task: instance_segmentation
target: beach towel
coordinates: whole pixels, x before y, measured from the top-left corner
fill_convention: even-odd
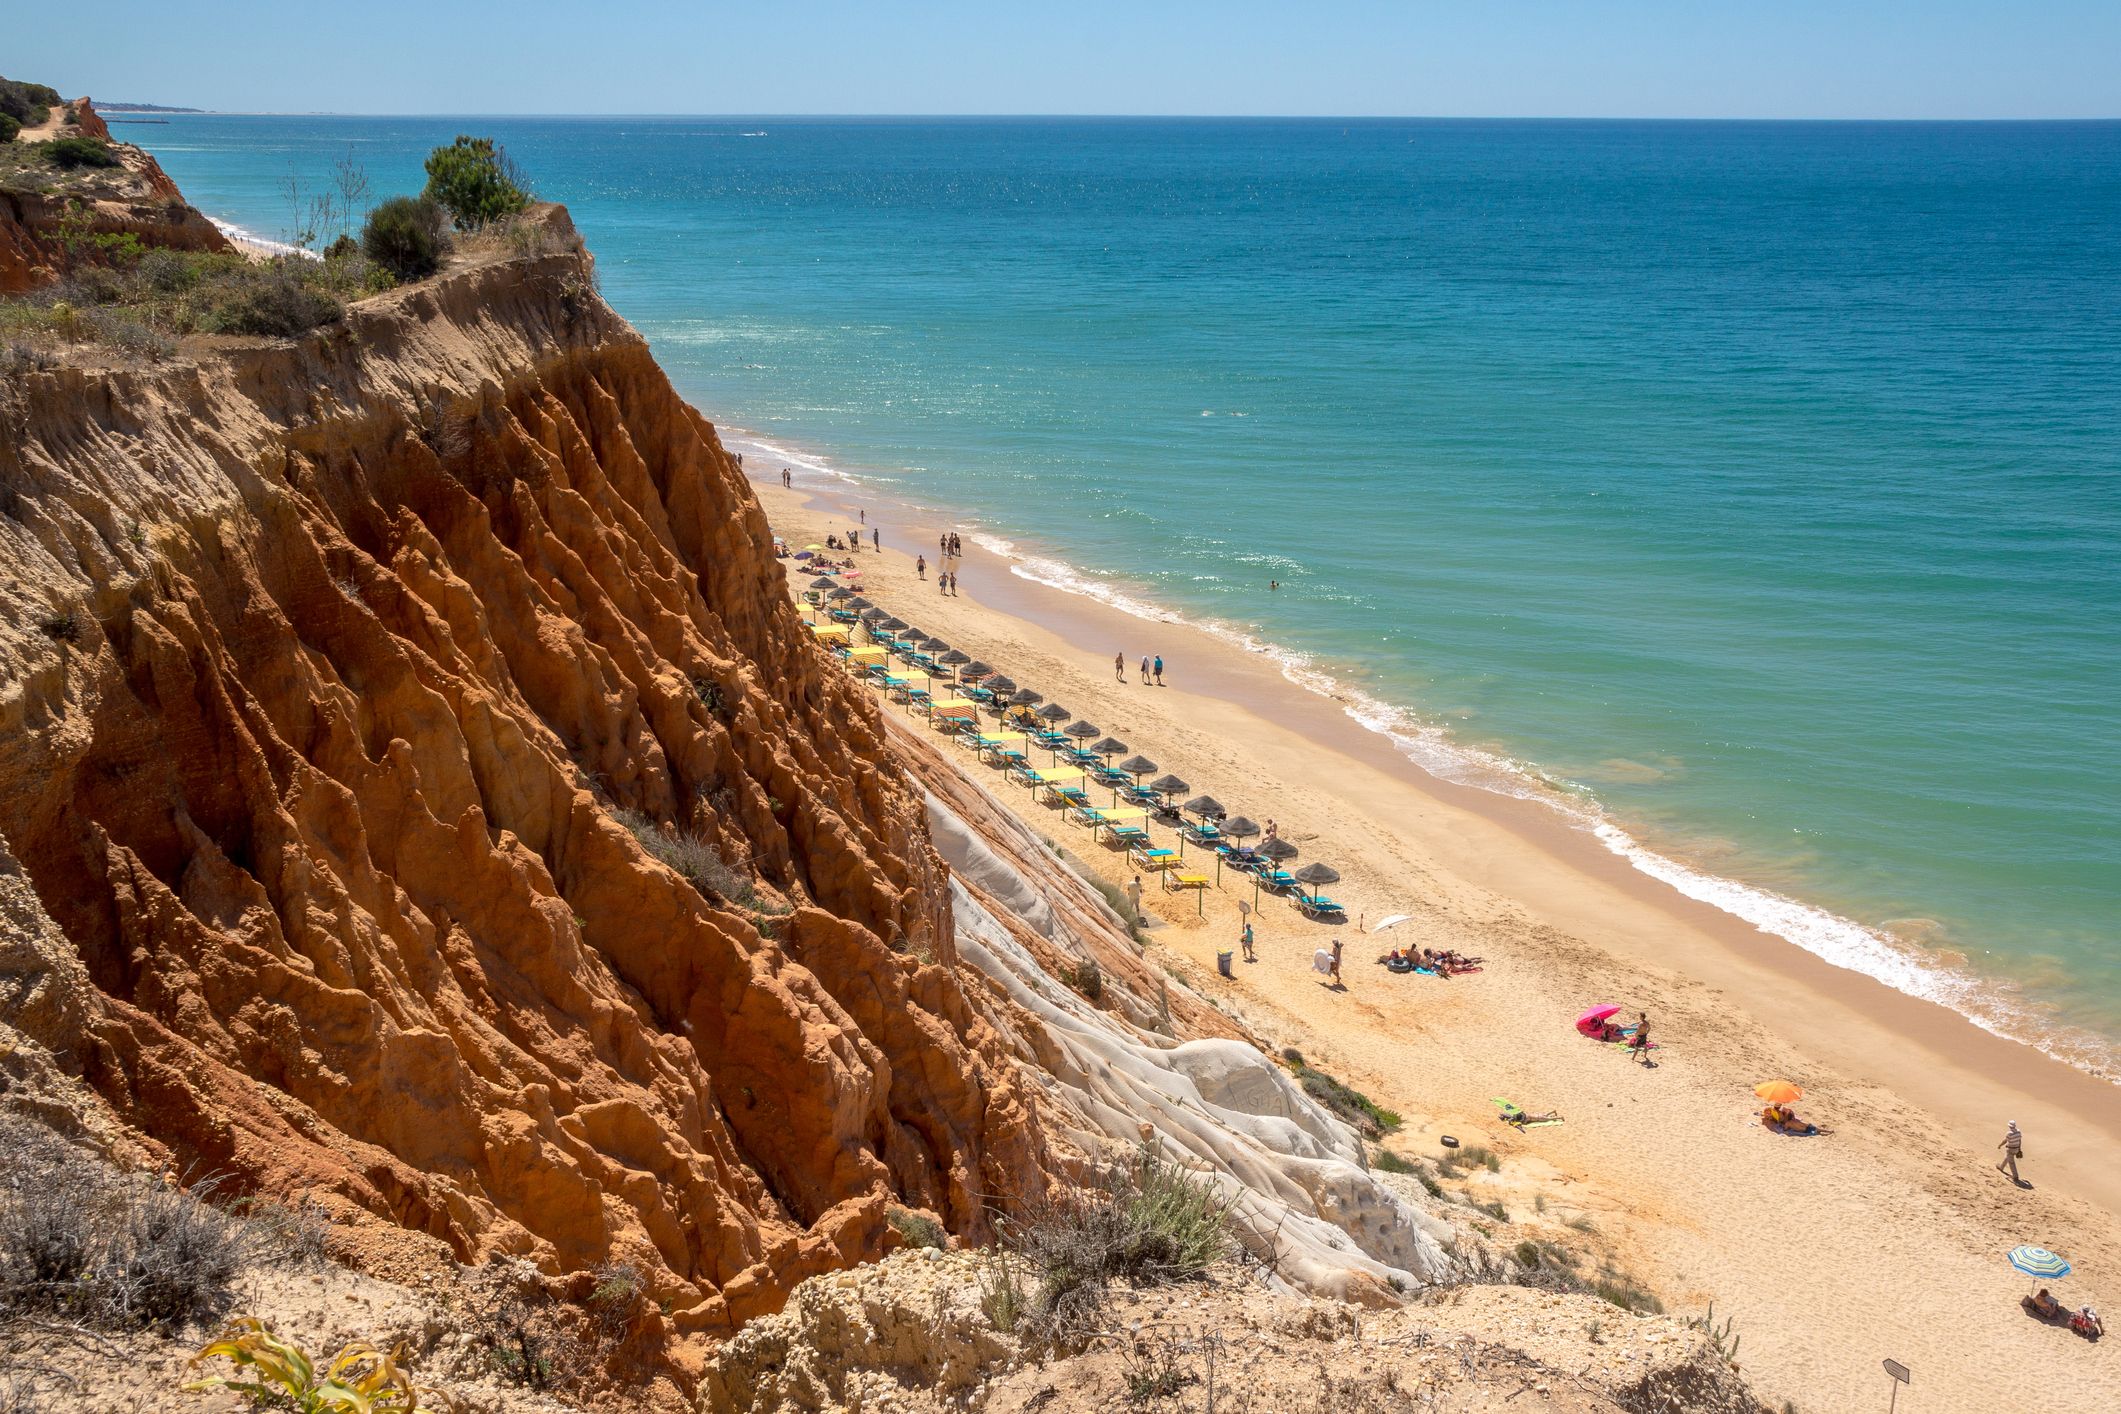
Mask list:
[[[1319,949],[1314,952],[1313,969],[1322,974],[1331,975],[1333,968],[1333,955],[1329,949]]]
[[[1495,1104],[1504,1115],[1519,1114],[1523,1112],[1520,1106],[1504,1098],[1494,1097],[1490,1101]],[[1525,1129],[1555,1126],[1565,1122],[1560,1119],[1530,1121],[1513,1127]]]

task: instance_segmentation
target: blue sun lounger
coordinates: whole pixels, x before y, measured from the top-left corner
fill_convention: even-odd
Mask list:
[[[1321,894],[1309,894],[1298,888],[1295,901],[1300,910],[1310,916],[1319,917],[1345,917],[1345,911],[1339,904]]]

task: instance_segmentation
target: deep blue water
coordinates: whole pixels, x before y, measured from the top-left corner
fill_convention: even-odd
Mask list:
[[[720,421],[919,501],[962,509],[1018,548],[1029,572],[1229,626],[1368,696],[1366,715],[1439,770],[1559,797],[1637,862],[1840,960],[2090,1058],[2074,1027],[2121,1034],[2121,124],[599,120],[182,117],[116,131],[151,148],[198,206],[269,236],[287,225],[277,184],[352,150],[385,194],[416,189],[425,150],[463,130],[496,135],[589,237],[610,299],[648,335],[678,386]]]

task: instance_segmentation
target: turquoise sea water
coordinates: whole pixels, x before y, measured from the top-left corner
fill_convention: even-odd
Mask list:
[[[183,117],[116,131],[153,149],[198,206],[269,237],[288,223],[276,190],[291,166],[312,179],[350,148],[385,193],[416,188],[420,156],[461,129],[498,135],[597,250],[608,297],[646,333],[683,393],[802,464],[877,479],[902,498],[961,509],[1025,557],[1020,571],[1274,644],[1295,675],[1359,691],[1362,716],[1440,772],[1554,799],[1643,867],[1824,954],[2101,1068],[2121,1030],[2121,155],[2121,124],[1976,124],[370,119]]]

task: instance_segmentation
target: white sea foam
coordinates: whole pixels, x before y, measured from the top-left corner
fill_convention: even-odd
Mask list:
[[[1308,655],[1276,645],[1230,624],[1188,618],[1056,559],[1026,553],[1002,536],[978,532],[973,541],[1010,561],[1010,572],[1029,581],[1091,598],[1147,622],[1183,624],[1273,660],[1287,681],[1337,702],[1351,719],[1386,738],[1409,760],[1440,779],[1538,803],[1555,811],[1639,871],[1694,899],[1798,946],[1831,964],[1867,976],[1906,994],[1947,1006],[1994,1035],[2020,1042],[2103,1078],[2115,1077],[2111,1043],[2087,1030],[2058,1026],[2004,984],[1980,977],[1891,934],[1767,889],[1695,868],[1647,846],[1614,821],[1585,787],[1551,778],[1536,766],[1457,741],[1445,728],[1339,680]]]
[[[323,258],[318,252],[257,235],[236,223],[209,215],[208,220],[234,244],[276,256],[294,256],[315,260]]]

